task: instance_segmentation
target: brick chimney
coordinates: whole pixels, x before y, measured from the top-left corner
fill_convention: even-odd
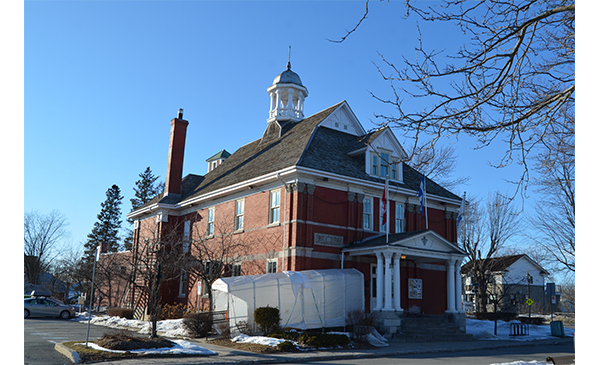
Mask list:
[[[165,187],[165,196],[174,194],[178,195],[181,194],[181,187],[183,167],[186,132],[189,122],[183,119],[183,109],[178,109],[178,117],[171,120],[170,142],[169,146],[168,163]]]

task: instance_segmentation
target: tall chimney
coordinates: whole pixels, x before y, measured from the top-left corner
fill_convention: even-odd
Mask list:
[[[183,119],[183,109],[179,108],[177,118],[172,119],[170,123],[171,125],[167,173],[165,187],[165,196],[172,194],[181,194],[181,186],[183,167],[184,151],[186,134],[186,130],[189,122]]]

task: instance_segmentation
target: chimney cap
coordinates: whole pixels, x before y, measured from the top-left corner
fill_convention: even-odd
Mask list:
[[[178,114],[177,118],[179,119],[183,119],[183,109],[181,108],[178,109]]]

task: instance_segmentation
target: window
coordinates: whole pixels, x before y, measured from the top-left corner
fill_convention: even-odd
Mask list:
[[[241,276],[241,264],[239,263],[232,265],[232,276]]]
[[[277,259],[267,259],[267,262],[266,273],[277,273]]]
[[[270,201],[269,220],[269,224],[277,223],[279,222],[280,200],[280,190],[274,190],[270,192]]]
[[[189,220],[184,222],[183,242],[182,250],[185,253],[189,252],[190,238],[190,229],[191,223]]]
[[[396,180],[400,180],[400,174],[398,168],[399,160],[391,155],[392,151],[378,149],[378,152],[371,152],[370,159],[371,157],[370,166],[371,175],[375,176],[384,177],[388,176],[391,179]]]
[[[399,233],[404,232],[404,205],[398,202],[396,202],[395,207],[395,233]]]
[[[235,217],[234,228],[236,231],[241,230],[243,230],[244,210],[244,201],[242,198],[241,200],[237,200],[235,203]]]
[[[212,207],[208,209],[207,226],[207,236],[213,236],[214,234],[214,217],[215,209],[216,208]]]
[[[182,272],[180,276],[179,287],[179,297],[184,297],[186,296],[187,286],[187,273],[183,271]]]
[[[363,229],[366,229],[371,230],[372,228],[371,224],[372,210],[371,198],[365,198],[363,201]]]

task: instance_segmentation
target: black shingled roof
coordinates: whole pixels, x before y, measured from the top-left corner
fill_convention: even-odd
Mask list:
[[[203,176],[190,174],[182,180],[182,192],[180,196],[172,195],[162,198],[157,198],[147,204],[152,204],[157,202],[173,204],[192,198],[254,178],[261,176],[292,166],[300,166],[359,179],[382,183],[382,179],[368,175],[365,171],[364,162],[364,153],[351,153],[365,147],[365,142],[374,139],[383,130],[380,129],[359,137],[324,127],[317,127],[322,121],[345,102],[341,102],[298,122],[285,122],[281,124],[281,137],[258,139],[243,146],[233,153],[218,167]],[[404,183],[390,182],[392,185],[418,191],[422,174],[403,163]],[[443,188],[431,180],[427,178],[427,193],[460,201],[458,196]]]

